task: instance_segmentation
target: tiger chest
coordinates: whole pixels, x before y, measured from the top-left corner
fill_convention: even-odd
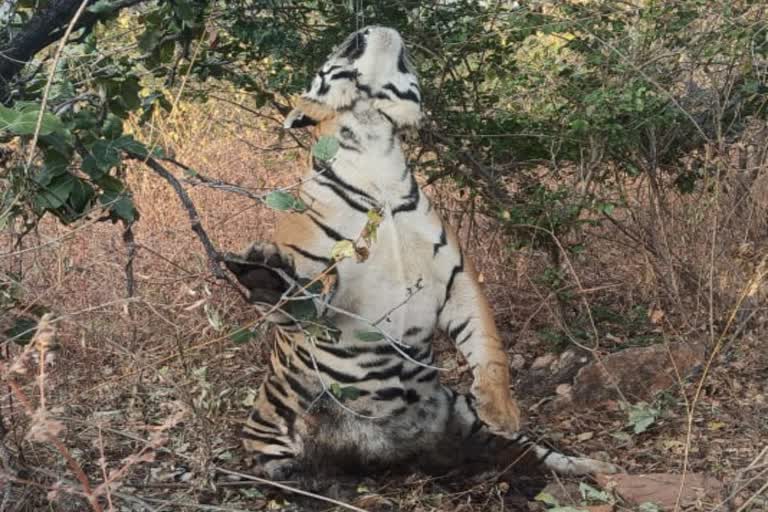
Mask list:
[[[416,212],[393,216],[391,211],[385,211],[384,220],[378,228],[376,240],[369,249],[369,256],[365,261],[345,260],[339,266],[339,288],[335,301],[355,314],[377,324],[398,338],[417,332],[428,334],[434,329],[438,308],[444,293],[443,276],[434,253],[434,245],[440,234],[440,226],[434,224],[433,219]]]

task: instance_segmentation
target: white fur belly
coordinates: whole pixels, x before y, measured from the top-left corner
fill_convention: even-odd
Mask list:
[[[436,281],[433,265],[433,244],[424,234],[409,226],[424,228],[420,219],[405,218],[401,221],[386,215],[378,230],[377,241],[371,245],[369,258],[364,262],[345,260],[339,266],[339,292],[334,301],[335,305],[366,319],[397,339],[401,339],[407,330],[417,327],[430,333],[434,327],[438,307],[444,291],[442,285]],[[353,322],[339,317],[338,321],[347,325],[355,323],[365,326],[365,322]]]

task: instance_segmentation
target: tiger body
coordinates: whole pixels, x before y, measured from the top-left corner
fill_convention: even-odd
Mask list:
[[[339,141],[338,153],[326,163],[315,158],[298,193],[309,209],[287,214],[281,220],[273,243],[254,244],[242,262],[228,265],[251,292],[251,298],[277,326],[269,372],[243,431],[245,448],[257,453],[257,463],[272,477],[284,476],[319,459],[342,465],[376,467],[417,460],[426,466],[450,466],[478,456],[504,459],[506,446],[527,446],[550,467],[574,474],[608,469],[608,465],[549,453],[518,433],[521,414],[511,394],[507,359],[490,310],[468,259],[463,255],[455,234],[443,223],[408,168],[399,136],[404,128],[418,124],[421,116],[421,94],[398,33],[390,28],[371,27],[352,34],[328,60],[286,121],[286,126],[314,125],[315,135],[331,135]],[[280,269],[290,278],[312,279],[325,273],[333,275],[333,285],[325,297],[324,316],[339,332],[337,336],[311,335],[283,309],[275,309],[276,298],[289,289],[283,282],[275,286],[261,267],[247,281],[248,261]],[[438,330],[447,333],[466,359],[474,376],[470,394],[461,394],[441,384],[431,341]],[[347,258],[334,262],[330,255],[340,240],[356,241],[367,227],[371,209],[382,214],[367,260]],[[340,399],[331,393],[331,388],[354,388],[353,396]],[[381,333],[367,341],[360,333]]]

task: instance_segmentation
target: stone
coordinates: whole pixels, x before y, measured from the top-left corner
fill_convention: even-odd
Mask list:
[[[589,360],[587,353],[574,350],[567,350],[558,356],[554,354],[548,354],[538,357],[532,364],[527,372],[522,372],[516,388],[521,395],[536,397],[543,397],[551,395],[556,392],[556,388],[562,384],[570,384],[576,374]]]
[[[651,400],[655,394],[678,383],[677,373],[684,379],[704,361],[704,347],[696,345],[679,342],[664,345],[630,348],[602,357],[602,364],[596,360],[580,369],[575,376],[572,389],[572,403],[577,406],[593,407],[599,403],[620,398],[616,390],[617,385],[628,401]]]
[[[662,511],[674,510],[679,493],[683,475],[669,473],[633,474],[596,475],[596,481],[602,488],[613,491],[627,501],[634,505],[640,505],[647,502],[657,504]],[[723,483],[702,473],[686,473],[679,504],[682,508],[695,504],[700,501],[707,503],[718,503],[722,500]]]

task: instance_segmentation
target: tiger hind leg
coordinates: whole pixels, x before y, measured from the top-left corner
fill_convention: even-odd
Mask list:
[[[555,450],[543,447],[522,432],[506,433],[496,431],[492,432],[480,419],[474,407],[472,396],[460,394],[446,388],[447,392],[453,394],[452,415],[446,431],[448,439],[459,440],[460,444],[459,448],[464,464],[473,467],[486,464],[499,468],[506,468],[519,464],[527,466],[532,464],[542,469],[550,470],[563,475],[576,476],[600,473],[609,474],[620,472],[620,468],[610,463],[588,458],[565,455]]]
[[[301,465],[299,461],[303,453],[302,433],[304,429],[302,418],[295,411],[295,404],[291,399],[280,394],[280,388],[273,377],[267,379],[262,385],[254,405],[241,431],[241,438],[246,451],[254,453],[254,464],[257,471],[271,478],[281,480],[287,479],[300,471]]]

